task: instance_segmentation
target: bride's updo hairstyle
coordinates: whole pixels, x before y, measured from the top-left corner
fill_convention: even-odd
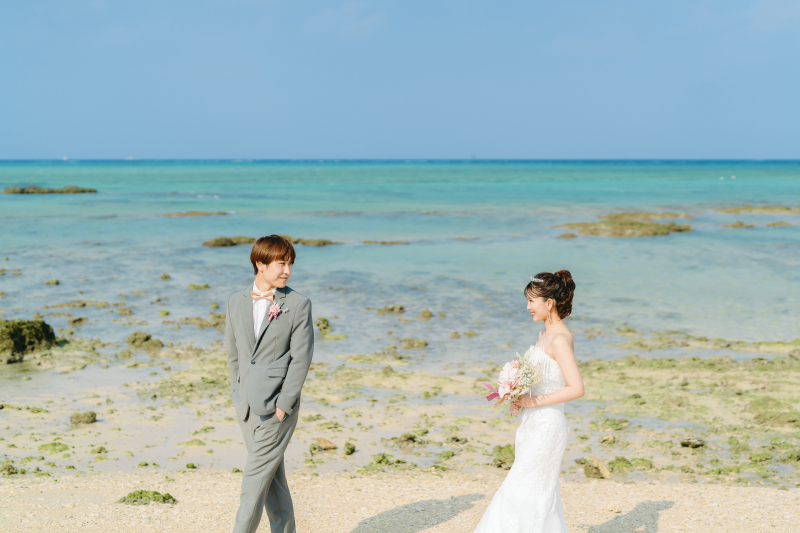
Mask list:
[[[544,272],[538,273],[527,285],[524,291],[525,296],[541,297],[554,300],[556,309],[560,318],[563,319],[569,316],[572,310],[572,302],[576,286],[573,280],[571,273],[567,270],[561,270],[554,273]]]

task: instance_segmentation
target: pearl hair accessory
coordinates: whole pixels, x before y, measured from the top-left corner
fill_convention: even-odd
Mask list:
[[[539,278],[533,277],[532,277],[529,279],[533,282],[541,283],[545,281],[544,280]]]

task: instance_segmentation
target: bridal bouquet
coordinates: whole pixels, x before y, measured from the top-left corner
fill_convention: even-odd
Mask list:
[[[500,398],[496,405],[502,404],[507,399],[515,401],[535,384],[542,379],[542,372],[541,363],[532,361],[531,354],[532,356],[533,346],[527,350],[523,356],[516,354],[516,360],[508,362],[503,366],[498,378],[497,389],[484,382],[482,383],[493,392],[486,397],[489,402],[496,398]]]

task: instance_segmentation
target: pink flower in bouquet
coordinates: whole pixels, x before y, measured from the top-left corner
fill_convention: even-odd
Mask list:
[[[516,361],[505,364],[499,375],[498,382],[498,389],[497,391],[500,398],[503,398],[507,395],[519,385],[519,375],[518,371],[519,365]]]

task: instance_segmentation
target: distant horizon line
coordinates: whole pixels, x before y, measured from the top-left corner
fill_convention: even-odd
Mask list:
[[[770,163],[800,163],[800,159],[738,159],[646,158],[636,158],[624,159],[614,158],[604,159],[590,158],[554,159],[491,158],[379,158],[375,159],[353,158],[304,158],[290,159],[286,158],[276,159],[236,158],[141,158],[104,159],[86,158],[43,158],[41,159],[0,159],[0,164],[15,163],[125,163],[182,162],[213,163],[221,162],[228,163],[487,163],[557,163],[561,162],[574,163],[613,163],[617,162],[676,163],[757,163],[761,162]]]

